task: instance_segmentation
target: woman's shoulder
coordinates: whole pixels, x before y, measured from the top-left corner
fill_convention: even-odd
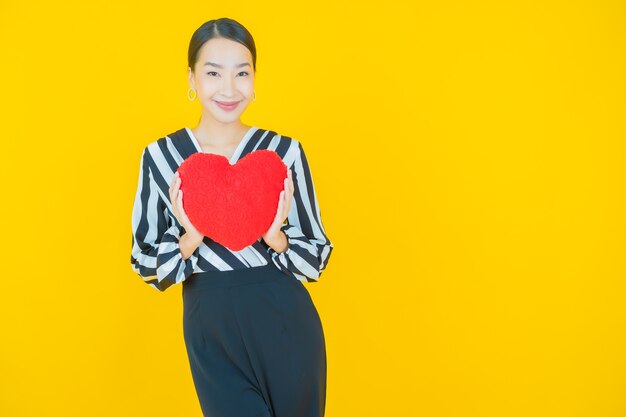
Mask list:
[[[286,149],[288,154],[303,152],[302,148],[304,144],[299,138],[284,132],[279,132],[269,129],[259,128],[260,134],[259,133],[260,140],[266,139],[265,142],[269,145],[266,147],[277,149],[282,148]]]
[[[290,166],[299,158],[302,151],[302,144],[299,139],[284,132],[280,132],[271,129],[256,127],[257,130],[253,133],[250,140],[254,142],[250,148],[255,149],[271,149],[278,153],[286,164]]]
[[[268,138],[272,140],[281,140],[287,142],[292,142],[297,144],[298,140],[293,136],[280,131],[269,128],[262,127],[258,126],[252,126],[254,129],[253,136],[258,136],[264,138]]]
[[[181,127],[181,128],[156,138],[146,144],[144,150],[150,153],[161,152],[168,149],[185,150],[188,152],[195,148],[192,141],[188,127]]]

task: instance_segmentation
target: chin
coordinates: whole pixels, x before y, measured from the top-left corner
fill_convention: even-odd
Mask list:
[[[240,120],[241,112],[233,113],[232,113],[228,115],[218,114],[214,112],[210,112],[213,118],[221,123],[225,124],[229,124],[237,121]]]

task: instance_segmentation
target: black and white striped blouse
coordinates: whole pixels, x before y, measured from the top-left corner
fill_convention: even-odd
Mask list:
[[[260,149],[274,150],[293,173],[294,193],[287,221],[281,228],[287,236],[288,249],[279,254],[266,244],[262,238],[240,251],[233,251],[205,236],[203,241],[188,259],[183,260],[178,241],[185,231],[172,212],[168,189],[174,174],[182,162],[193,153],[203,152],[191,129],[184,127],[149,144],[144,149],[141,157],[138,184],[132,214],[132,242],[131,263],[133,270],[143,278],[144,282],[160,291],[164,291],[171,286],[182,282],[193,273],[218,270],[223,271],[262,266],[272,262],[287,275],[305,282],[316,282],[327,265],[333,246],[325,232],[309,166],[301,143],[292,138],[280,135],[273,131],[252,126],[245,135],[229,161],[234,164],[248,153]]]

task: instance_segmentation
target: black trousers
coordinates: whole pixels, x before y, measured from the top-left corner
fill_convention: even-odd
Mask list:
[[[183,282],[183,319],[184,337],[193,380],[203,414],[207,417],[323,417],[325,412],[327,367],[324,334],[320,318],[308,291],[302,282],[281,272],[276,266],[271,263],[264,266],[228,271],[213,271],[193,274]]]

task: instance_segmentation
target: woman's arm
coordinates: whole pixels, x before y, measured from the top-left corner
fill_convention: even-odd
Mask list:
[[[195,236],[190,232],[186,232],[180,237],[179,244],[183,260],[187,260],[193,253],[199,247],[203,240],[204,236],[200,234]]]
[[[311,171],[301,143],[298,142],[298,155],[294,162],[292,170],[294,177],[294,192],[293,199],[287,219],[288,223],[281,226],[287,241],[286,249],[280,252],[275,249],[281,249],[280,241],[266,249],[271,255],[273,261],[279,269],[285,273],[302,281],[318,281],[322,272],[327,265],[334,246],[326,234],[321,219],[321,213],[316,196]]]
[[[266,239],[264,240],[268,245],[274,251],[278,253],[281,253],[286,251],[288,247],[288,240],[286,235],[282,229],[281,227],[281,232],[280,232],[276,241],[269,241]]]
[[[130,260],[133,269],[147,284],[160,291],[164,291],[172,285],[182,282],[193,273],[198,261],[198,241],[189,237],[183,238],[183,247],[186,257],[183,258],[180,245],[181,235],[181,229],[176,222],[172,223],[168,211],[167,206],[161,197],[151,172],[149,160],[150,155],[147,147],[142,154],[140,165],[139,179],[132,214],[132,247]]]

